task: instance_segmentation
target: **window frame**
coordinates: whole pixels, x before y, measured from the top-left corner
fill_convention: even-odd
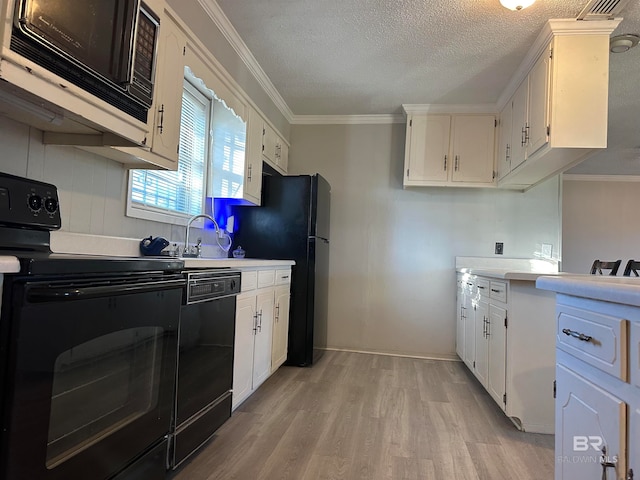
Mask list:
[[[132,170],[137,170],[132,168],[128,173],[127,189],[126,214],[127,217],[135,218],[176,225],[186,226],[190,218],[196,214],[191,214],[164,209],[136,202],[132,198],[133,174]],[[201,91],[186,74],[183,83],[183,92],[186,91],[206,103],[208,111],[205,130],[207,132],[205,142],[205,160],[203,168],[203,189],[199,213],[205,213],[206,198],[210,189],[210,171],[213,170],[212,165],[212,147],[213,133],[211,128],[213,113],[213,101],[209,95]],[[191,225],[194,227],[202,226],[203,220],[198,220]]]

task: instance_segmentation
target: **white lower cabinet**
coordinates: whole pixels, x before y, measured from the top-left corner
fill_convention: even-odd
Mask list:
[[[475,354],[472,363],[474,373],[482,385],[486,388],[487,386],[489,370],[489,346],[487,334],[487,324],[489,320],[489,305],[486,298],[482,296],[476,305],[475,312]]]
[[[640,308],[636,307],[558,294],[556,313],[556,342],[557,352],[556,381],[557,385],[556,414],[556,480],[630,480],[640,477],[640,386]]]
[[[556,372],[557,389],[556,412],[556,456],[557,463],[556,478],[564,480],[617,479],[616,468],[624,458],[625,425],[619,421],[624,418],[626,405],[622,400],[602,389],[563,365],[558,365]],[[613,464],[607,467],[602,461]]]
[[[282,285],[275,288],[275,311],[273,329],[272,354],[271,357],[271,372],[275,371],[286,361],[288,350],[289,309],[290,299],[290,289],[289,285]]]
[[[500,306],[494,304],[490,304],[487,326],[488,356],[488,366],[487,389],[489,393],[498,404],[504,409],[506,406],[506,350],[507,310]]]
[[[459,278],[457,328],[463,328],[464,332],[456,331],[456,338],[463,341],[464,362],[495,401],[516,426],[523,431],[539,433],[554,433],[554,410],[553,385],[555,364],[553,315],[555,298],[553,294],[535,289],[534,281],[499,280],[487,277],[465,274]]]
[[[236,408],[248,397],[286,360],[287,349],[289,302],[289,284],[276,286],[276,272],[283,271],[274,269],[242,271],[242,291],[237,298],[236,309],[236,322],[234,354],[233,389],[232,409]]]

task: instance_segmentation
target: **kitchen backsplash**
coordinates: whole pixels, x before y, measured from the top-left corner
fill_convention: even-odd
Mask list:
[[[42,132],[1,116],[0,117],[0,171],[51,183],[58,186],[62,219],[62,230],[68,232],[140,239],[149,235],[165,237],[172,242],[184,242],[185,227],[126,217],[127,170],[120,164],[96,155],[71,147],[42,145]],[[203,244],[216,244],[209,230],[191,234],[194,239],[204,233]],[[219,256],[216,251],[209,254]]]

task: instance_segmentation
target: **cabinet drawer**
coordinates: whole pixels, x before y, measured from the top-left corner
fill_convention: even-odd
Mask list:
[[[275,281],[276,285],[290,284],[291,282],[291,269],[277,269],[275,273],[276,277]]]
[[[272,269],[270,270],[259,270],[258,273],[258,281],[257,279],[258,288],[261,288],[274,285],[275,283],[276,269]]]
[[[616,317],[579,309],[559,304],[557,311],[557,326],[556,339],[558,348],[591,365],[624,381],[628,380],[627,361],[627,320]]]
[[[640,389],[640,322],[632,322],[630,325],[630,346],[631,350],[630,355],[630,371],[631,383]]]
[[[241,271],[241,292],[253,290],[257,288],[258,271]]]
[[[476,283],[476,287],[478,292],[481,296],[486,297],[488,298],[490,293],[490,283],[489,279],[477,278]]]
[[[507,282],[491,281],[490,284],[490,298],[500,302],[507,303]]]

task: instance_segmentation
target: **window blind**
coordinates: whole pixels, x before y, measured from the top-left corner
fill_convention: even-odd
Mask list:
[[[246,123],[221,101],[216,98],[213,103],[213,154],[212,185],[213,196],[217,198],[243,198],[243,192],[246,140]]]
[[[177,171],[142,170],[132,170],[131,198],[133,202],[143,205],[151,209],[183,214],[189,216],[202,213],[204,199],[207,150],[211,101],[186,82],[182,100],[179,160]]]

